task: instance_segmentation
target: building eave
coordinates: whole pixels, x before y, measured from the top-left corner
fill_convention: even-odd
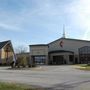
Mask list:
[[[48,45],[60,40],[70,40],[82,42],[90,42],[89,40],[84,40],[78,39],[66,38],[60,38],[58,39],[53,41],[49,43],[48,44]]]
[[[28,45],[31,46],[48,46],[48,44],[35,44],[33,45]]]

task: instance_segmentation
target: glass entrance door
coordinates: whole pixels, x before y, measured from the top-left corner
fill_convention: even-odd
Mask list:
[[[57,65],[64,64],[64,56],[62,55],[56,55],[58,56],[53,56],[53,64]]]

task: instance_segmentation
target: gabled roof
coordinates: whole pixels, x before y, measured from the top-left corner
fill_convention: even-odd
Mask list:
[[[86,42],[90,42],[89,40],[83,40],[77,39],[65,38],[60,38],[58,39],[53,41],[48,44],[50,44],[60,40],[70,40],[77,41]]]
[[[7,41],[0,42],[0,49],[1,49],[6,45],[12,41],[9,40]]]

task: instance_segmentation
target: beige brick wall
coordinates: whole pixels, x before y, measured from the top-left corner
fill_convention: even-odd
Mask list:
[[[32,55],[33,56],[42,56],[42,55],[46,57],[46,61],[45,64],[48,64],[48,46],[41,46],[43,45],[39,46],[38,45],[36,46],[30,46],[30,59]]]
[[[3,48],[1,51],[1,58],[4,59],[5,57],[5,52]]]
[[[30,49],[30,54],[33,55],[48,55],[48,46],[31,46]]]

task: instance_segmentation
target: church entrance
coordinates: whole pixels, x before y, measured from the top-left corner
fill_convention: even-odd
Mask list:
[[[56,55],[58,56],[53,56],[53,64],[55,65],[59,65],[64,64],[64,56],[62,55]]]
[[[49,52],[49,63],[52,65],[56,65],[69,64],[73,64],[74,57],[74,53],[72,51],[58,50],[57,51],[53,51]]]

